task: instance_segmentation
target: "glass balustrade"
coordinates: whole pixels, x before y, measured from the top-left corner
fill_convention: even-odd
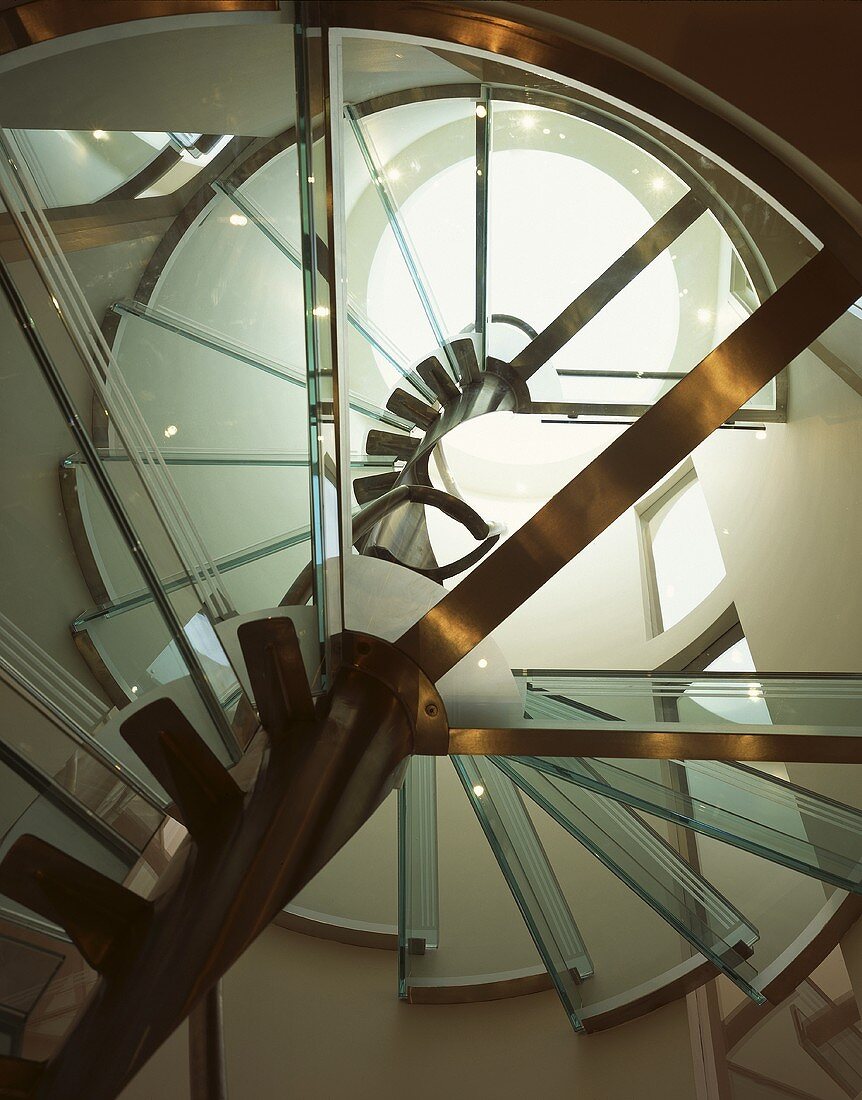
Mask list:
[[[118,734],[108,729],[110,718],[95,733],[76,726],[72,718],[63,716],[46,691],[44,683],[39,687],[27,685],[22,671],[0,667],[0,694],[7,719],[0,742],[0,786],[3,810],[0,825],[0,851],[4,856],[19,837],[29,833],[52,843],[116,881],[124,881],[162,823],[167,799],[164,792],[140,764],[122,759],[111,750]],[[57,930],[10,898],[0,899],[2,920],[57,934]]]
[[[408,998],[413,958],[439,946],[439,897],[436,758],[416,756],[411,759],[398,795],[398,985],[400,998]]]
[[[662,674],[658,673],[572,673],[549,670],[520,670],[516,672],[529,720],[543,726],[547,723],[576,728],[597,723],[614,723],[614,728],[645,731],[676,728],[697,733],[755,727],[763,733],[858,738],[858,703],[862,693],[862,678],[829,674],[786,675],[759,672]]]

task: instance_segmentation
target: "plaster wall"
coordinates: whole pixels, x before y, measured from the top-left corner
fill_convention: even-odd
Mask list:
[[[419,1100],[434,1100],[441,1096],[493,1096],[513,1100],[525,1096],[581,1095],[594,1100],[614,1100],[634,1094],[647,1100],[689,1100],[695,1092],[683,1001],[677,1002],[633,1024],[587,1038],[572,1035],[551,992],[503,1002],[465,1006],[405,1006],[394,997],[391,953],[314,941],[277,928],[269,928],[226,976],[224,985],[229,1093],[238,1100],[289,1094],[316,1100],[333,1097],[377,1100],[407,1093]],[[167,1100],[186,1100],[186,1051],[179,1031],[124,1092],[122,1100],[148,1100],[156,1094]]]

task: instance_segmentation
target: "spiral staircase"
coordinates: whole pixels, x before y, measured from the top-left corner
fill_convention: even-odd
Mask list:
[[[861,812],[854,804],[859,675],[710,669],[744,634],[729,581],[704,595],[681,623],[648,629],[639,672],[607,672],[603,664],[516,667],[499,625],[622,516],[670,492],[689,454],[711,436],[781,439],[815,354],[840,378],[828,337],[862,291],[859,238],[828,202],[741,132],[618,62],[554,38],[540,76],[518,65],[527,38],[502,19],[492,58],[469,20],[416,5],[324,5],[324,36],[345,27],[333,116],[312,4],[296,15],[296,121],[267,136],[51,132],[3,130],[0,181],[11,251],[0,269],[11,366],[4,432],[23,473],[10,492],[11,544],[56,547],[44,576],[10,551],[0,634],[0,667],[11,723],[0,744],[10,794],[2,844],[3,948],[11,976],[9,1045],[0,1058],[0,1097],[114,1097],[191,1013],[203,1096],[223,1096],[217,982],[271,921],[311,936],[395,951],[398,996],[413,1004],[475,1003],[554,988],[576,1033],[605,1031],[725,977],[740,994],[723,1023],[730,1077],[750,1095],[780,1095],[735,1057],[770,1016],[792,1020],[796,1054],[846,1096],[862,1087],[862,1045],[852,998],[832,999],[807,977],[859,916]],[[499,212],[516,157],[528,150],[544,172],[567,143],[640,205],[609,237],[569,283],[552,270],[540,309],[511,301],[520,236]],[[472,424],[523,419],[601,439],[548,479],[523,526],[499,518],[505,495],[465,485]],[[512,892],[512,929],[475,970],[445,953],[439,910],[449,879],[440,866],[461,846]],[[89,269],[66,237],[120,213],[118,203],[145,204],[154,230],[112,270]],[[672,306],[676,335],[662,363],[623,363],[608,338]],[[65,214],[57,156],[97,157],[118,136],[123,152]],[[622,928],[655,927],[655,956],[613,972],[613,953],[592,926],[610,912]],[[755,922],[745,909],[756,876],[796,903]],[[377,861],[398,883],[394,921],[371,902]],[[465,931],[482,916],[479,892],[456,901]],[[38,34],[26,4],[10,16],[21,34]],[[347,883],[349,862],[371,868],[364,888]],[[395,827],[396,859],[380,856],[381,834]],[[766,712],[756,723],[737,715],[755,696]],[[578,910],[577,886],[589,880],[598,896]],[[823,788],[797,780],[832,765]],[[480,825],[467,843],[463,807]],[[402,36],[435,37],[433,49]]]

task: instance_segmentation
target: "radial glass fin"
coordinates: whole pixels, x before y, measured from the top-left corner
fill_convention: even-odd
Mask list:
[[[518,761],[492,758],[494,763],[521,789],[639,896],[748,995],[759,1002],[764,999],[753,986],[756,970],[748,961],[759,936],[758,930],[671,847],[661,836],[628,807],[584,789],[571,798],[572,789],[549,776]],[[589,771],[589,762],[582,761],[583,767]]]
[[[510,888],[554,986],[576,1031],[583,1029],[579,1014],[581,1000],[577,985],[592,974],[593,966],[583,940],[519,793],[511,779],[483,758],[452,757],[453,763],[502,872]]]

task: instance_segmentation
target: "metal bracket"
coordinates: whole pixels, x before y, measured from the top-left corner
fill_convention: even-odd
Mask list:
[[[374,635],[346,630],[337,637],[336,644],[340,646],[342,663],[354,667],[384,684],[399,700],[406,712],[414,737],[414,753],[421,755],[447,755],[449,739],[449,725],[445,706],[434,684],[414,661],[396,646]]]

